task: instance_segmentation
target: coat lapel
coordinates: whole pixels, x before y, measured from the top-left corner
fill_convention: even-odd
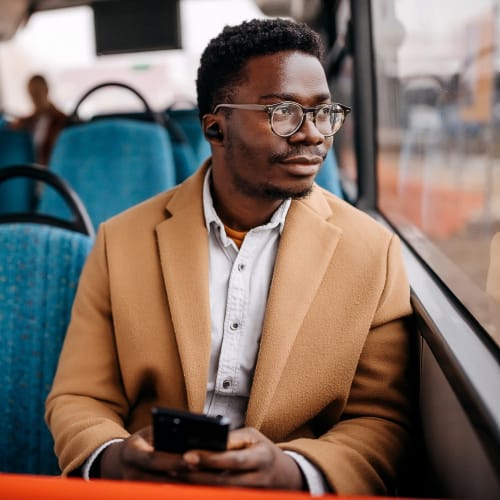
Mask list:
[[[166,207],[169,217],[156,227],[162,272],[184,376],[189,410],[196,412],[202,412],[205,400],[211,343],[210,336],[210,308],[208,290],[208,243],[204,220],[201,191],[206,168],[202,168],[179,188]]]
[[[261,339],[261,343],[247,413],[246,424],[257,428],[261,427],[272,401],[273,395],[300,327],[314,297],[340,238],[342,230],[327,220],[332,216],[329,206],[318,191],[315,189],[308,200],[292,202],[280,243],[268,301]]]

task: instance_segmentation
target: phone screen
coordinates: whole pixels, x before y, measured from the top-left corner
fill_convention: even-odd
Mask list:
[[[153,434],[154,446],[156,450],[179,454],[192,449],[200,449],[216,451],[224,451],[227,447],[227,439],[231,421],[225,417],[214,417],[166,408],[156,407],[152,409],[153,423]]]

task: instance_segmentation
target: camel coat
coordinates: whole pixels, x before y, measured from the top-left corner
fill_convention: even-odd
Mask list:
[[[398,238],[363,213],[315,185],[310,197],[291,203],[279,245],[245,423],[256,428],[281,447],[301,453],[321,469],[334,491],[343,494],[384,493],[395,475],[408,438],[410,406],[408,379],[409,335],[402,318],[410,314],[409,289],[400,254]],[[185,182],[101,224],[94,247],[83,270],[53,388],[47,400],[46,418],[55,439],[55,447],[64,475],[79,467],[98,446],[113,438],[124,437],[151,423],[151,406],[160,405],[202,412],[206,393],[210,346],[210,308],[208,290],[208,243],[202,205],[202,186],[207,164]]]

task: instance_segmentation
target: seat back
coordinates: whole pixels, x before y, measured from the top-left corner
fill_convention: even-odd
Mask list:
[[[150,197],[175,185],[176,179],[174,159],[170,137],[165,130],[163,117],[153,111],[143,96],[134,88],[121,82],[109,81],[98,84],[91,88],[80,98],[68,120],[68,126],[58,138],[49,163],[51,169],[69,182],[77,192],[84,203],[96,228],[104,220]],[[140,100],[144,108],[143,113],[130,113],[125,116],[113,115],[85,122],[79,117],[79,108],[86,99],[96,92],[109,87],[120,88],[132,93]],[[50,214],[63,215],[64,208],[58,199],[49,192],[42,195],[39,211]]]
[[[157,121],[166,131],[171,144],[174,164],[171,168],[175,172],[174,176],[176,184],[181,182],[192,174],[198,167],[200,163],[195,155],[194,151],[183,130],[167,115],[157,115]],[[150,122],[151,118],[148,113],[142,112],[121,112],[123,113],[100,114],[93,117],[92,120],[99,120],[112,118],[129,119]]]
[[[173,153],[175,165],[176,181],[177,185],[182,182],[196,171],[200,164],[199,163],[190,145],[186,142],[182,141],[183,142],[172,142]]]
[[[75,217],[66,221],[42,217],[35,213],[0,214],[0,399],[3,403],[0,419],[0,472],[40,474],[59,474],[52,438],[44,422],[44,404],[52,382],[69,319],[74,296],[82,267],[93,242],[92,226],[81,202],[66,184],[46,169],[25,165],[0,170],[0,183],[16,176],[33,178],[50,183],[66,199]]]
[[[91,222],[87,212],[80,199],[70,186],[62,179],[50,171],[41,166],[33,164],[21,164],[0,169],[0,188],[6,183],[19,178],[31,180],[37,180],[49,185],[56,191],[53,192],[60,197],[60,203],[65,205],[65,209],[68,213],[67,217],[61,218],[39,214],[34,211],[24,211],[18,210],[5,213],[0,213],[0,223],[17,222],[31,222],[64,228],[82,233],[93,237],[95,233]]]
[[[83,264],[92,244],[91,236],[60,228],[27,223],[0,224],[0,347],[0,399],[4,404],[0,417],[0,471],[7,472],[54,475],[60,474],[53,448],[53,441],[44,421],[44,403],[51,386],[69,319],[74,296]]]
[[[156,123],[149,123],[126,119],[110,118],[77,125],[65,129],[58,138],[49,163],[50,169],[71,184],[82,200],[87,209],[95,228],[104,220],[160,192],[170,188],[176,184],[172,147],[168,136],[163,127]],[[39,212],[61,216],[65,216],[65,208],[53,193],[46,190],[41,197]]]
[[[24,131],[10,130],[7,128],[0,128],[0,169],[9,166],[24,163],[32,163],[35,159],[35,153],[33,141],[29,133]],[[35,184],[33,180],[26,178],[16,178],[0,185],[0,213],[24,211],[28,211],[33,209],[35,198]]]
[[[182,109],[170,108],[166,111],[166,115],[176,124],[180,127],[186,136],[193,151],[198,165],[207,159],[211,154],[210,145],[204,136],[198,114],[197,108]]]
[[[170,139],[171,139],[175,166],[175,172],[176,184],[179,184],[196,171],[199,165],[200,164],[193,148],[185,132],[167,113],[162,115],[162,121]]]
[[[332,147],[329,151],[327,156],[319,173],[316,178],[316,182],[322,187],[333,193],[340,198],[344,199],[343,191],[342,190],[339,176],[337,163]]]

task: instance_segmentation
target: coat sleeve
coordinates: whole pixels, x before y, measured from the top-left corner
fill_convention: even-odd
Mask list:
[[[100,227],[94,246],[83,269],[72,311],[70,324],[66,335],[53,385],[46,402],[46,421],[54,437],[56,454],[59,458],[59,464],[65,475],[77,468],[103,443],[113,438],[124,438],[130,434],[125,430],[123,423],[129,411],[129,405],[122,386],[116,350],[109,289],[104,225]]]
[[[334,492],[342,494],[386,494],[393,484],[409,443],[414,396],[411,381],[410,359],[411,331],[406,320],[411,311],[409,300],[409,288],[400,253],[399,239],[393,235],[388,250],[385,286],[362,351],[344,410],[338,423],[333,421],[333,411],[327,407],[318,418],[328,430],[316,439],[299,439],[279,444],[282,448],[300,453],[321,469]]]

